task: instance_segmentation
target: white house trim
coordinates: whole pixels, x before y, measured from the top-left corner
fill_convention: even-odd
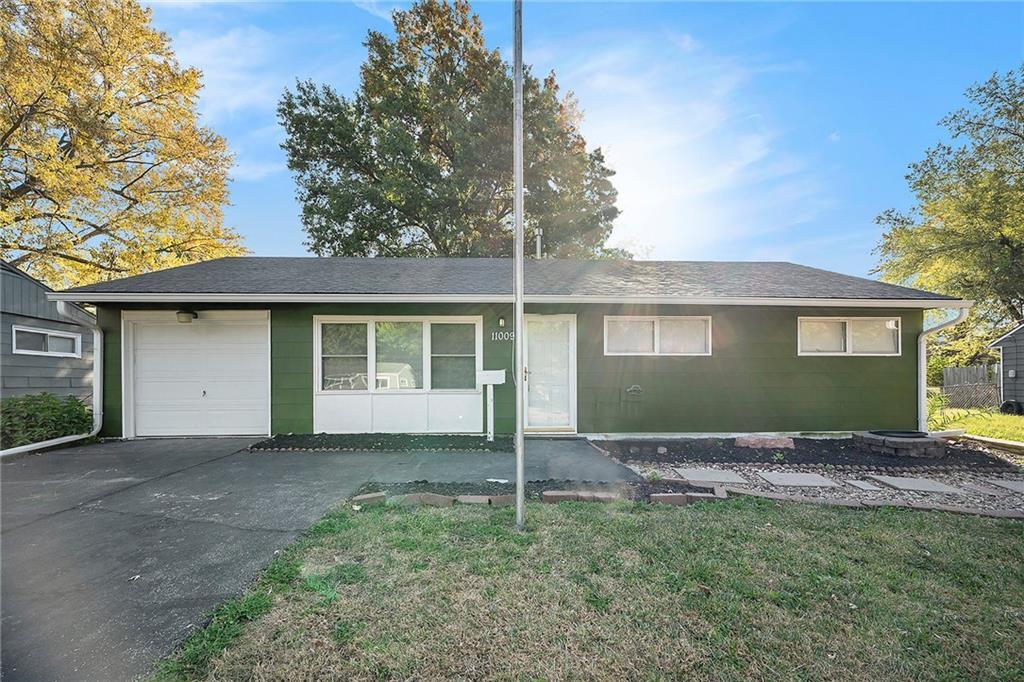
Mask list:
[[[12,354],[52,357],[77,358],[82,358],[82,338],[80,333],[44,328],[13,324],[12,329]],[[17,335],[18,331],[72,339],[74,343],[74,351],[69,353],[64,352],[40,351],[18,348],[17,343]]]
[[[713,339],[712,328],[712,316],[676,316],[670,315],[652,316],[617,315],[613,316],[605,315],[603,321],[603,354],[610,357],[621,356],[689,357],[711,356]],[[660,324],[661,320],[702,320],[707,322],[705,334],[707,351],[696,353],[678,353],[662,352],[660,347],[661,339]],[[654,321],[654,352],[611,352],[608,348],[608,329],[609,321],[621,321],[619,320],[636,321]]]
[[[112,302],[231,303],[373,303],[512,303],[512,296],[503,294],[307,294],[253,293],[226,294],[222,293],[121,293],[54,292],[46,294],[49,300],[96,303]],[[924,299],[803,298],[745,297],[620,296],[562,295],[529,294],[525,298],[526,303],[550,303],[554,304],[579,303],[665,305],[711,305],[734,306],[889,308],[933,309],[938,308],[969,308],[975,302],[968,300]]]
[[[902,319],[898,316],[798,316],[797,321],[797,355],[803,357],[898,357],[902,355]],[[886,321],[895,320],[897,324],[896,334],[897,342],[897,351],[893,353],[876,353],[854,352],[852,335],[853,333],[851,321],[880,320]],[[806,320],[811,321],[832,321],[845,323],[845,343],[846,351],[840,352],[825,352],[803,351],[802,346],[802,338],[801,323]]]

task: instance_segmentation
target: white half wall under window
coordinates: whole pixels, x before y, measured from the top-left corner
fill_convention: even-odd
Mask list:
[[[798,355],[806,356],[901,356],[901,322],[899,317],[798,317]]]

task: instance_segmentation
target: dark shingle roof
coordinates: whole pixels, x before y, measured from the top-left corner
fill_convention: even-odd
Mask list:
[[[379,294],[510,296],[512,287],[512,263],[510,259],[463,258],[330,258],[308,257],[235,257],[224,258],[67,290],[88,302],[91,294],[105,294],[104,300],[115,294],[149,294],[344,295]],[[637,261],[526,260],[526,290],[527,296],[711,298],[776,298],[956,300],[946,296],[785,262]]]

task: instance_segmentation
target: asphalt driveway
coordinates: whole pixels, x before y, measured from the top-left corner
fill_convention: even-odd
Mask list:
[[[514,477],[514,461],[508,453],[248,453],[246,439],[176,439],[112,442],[33,455],[0,464],[2,496],[0,653],[4,680],[123,680],[147,675],[156,659],[168,653],[216,604],[239,593],[282,548],[338,501],[348,497],[366,481],[399,482],[418,480],[470,482]],[[621,480],[632,476],[630,471],[611,462],[581,441],[530,441],[527,447],[527,479]]]

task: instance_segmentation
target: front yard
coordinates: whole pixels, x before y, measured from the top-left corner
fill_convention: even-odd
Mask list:
[[[211,624],[188,640],[178,654],[161,665],[159,676],[172,679],[587,678],[841,678],[846,679],[951,678],[1020,678],[1024,673],[1024,526],[1021,522],[893,509],[860,511],[795,504],[782,505],[750,498],[678,508],[633,503],[529,505],[527,533],[512,531],[512,510],[469,507],[340,509],[327,515],[275,561],[250,593],[219,608]]]

